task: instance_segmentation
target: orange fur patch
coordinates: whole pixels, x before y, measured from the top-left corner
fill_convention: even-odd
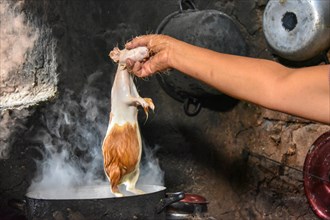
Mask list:
[[[113,192],[119,192],[118,185],[121,183],[122,177],[134,171],[139,160],[140,147],[137,135],[137,125],[132,125],[127,123],[122,126],[115,124],[113,128],[110,130],[109,134],[105,137],[102,148],[103,154],[104,164],[104,168],[106,173],[109,178],[111,183],[111,187]]]

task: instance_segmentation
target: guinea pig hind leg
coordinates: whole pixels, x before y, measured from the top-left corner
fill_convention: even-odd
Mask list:
[[[134,194],[145,194],[145,192],[141,190],[136,188],[136,183],[138,179],[139,175],[139,169],[138,169],[133,172],[134,173],[129,174],[130,176],[128,177],[126,183],[125,181],[126,189],[126,190],[133,193]]]

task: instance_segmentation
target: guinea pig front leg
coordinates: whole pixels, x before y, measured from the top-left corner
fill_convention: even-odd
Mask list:
[[[133,81],[133,77],[131,75],[130,80],[130,89],[132,98],[132,102],[136,103],[137,105],[141,105],[143,107],[146,114],[148,117],[148,110],[149,108],[153,110],[155,109],[154,103],[153,103],[152,99],[148,98],[144,98],[140,97],[140,96],[135,85]]]

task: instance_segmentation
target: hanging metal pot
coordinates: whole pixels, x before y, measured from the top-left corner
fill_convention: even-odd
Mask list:
[[[282,58],[293,61],[305,61],[316,58],[323,55],[330,47],[330,1],[326,0],[302,0],[298,1],[278,0],[270,0],[265,9],[263,17],[263,29],[265,37],[274,54],[275,54]]]
[[[168,35],[191,44],[219,52],[237,55],[247,55],[247,45],[235,21],[226,14],[216,10],[197,10],[192,1],[180,1],[180,10],[169,15],[159,24],[156,33]],[[186,114],[190,116],[196,115],[202,107],[220,111],[228,109],[234,105],[236,101],[221,93],[217,90],[203,83],[176,70],[171,70],[168,74],[164,74],[160,76],[157,75],[157,79],[162,87],[170,96],[179,101],[184,103],[183,107]]]

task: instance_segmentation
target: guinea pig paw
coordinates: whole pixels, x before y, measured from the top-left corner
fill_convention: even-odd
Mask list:
[[[112,193],[117,197],[122,197],[125,196],[121,193]]]
[[[155,107],[155,106],[151,98],[144,98],[145,102],[147,102],[147,107],[148,107],[154,111]]]

